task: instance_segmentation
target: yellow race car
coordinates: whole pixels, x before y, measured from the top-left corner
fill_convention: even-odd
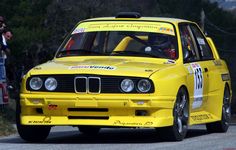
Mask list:
[[[97,134],[101,128],[110,127],[127,127],[156,128],[159,136],[165,140],[179,141],[184,139],[189,125],[200,124],[206,124],[208,132],[226,132],[229,126],[231,111],[230,103],[232,94],[229,71],[226,64],[219,56],[212,40],[204,35],[196,23],[181,19],[142,17],[139,13],[131,12],[121,12],[115,17],[90,19],[79,22],[67,37],[59,48],[53,60],[37,66],[32,69],[23,77],[20,98],[17,102],[17,127],[20,137],[27,141],[36,142],[46,139],[52,126],[77,126],[81,132],[87,134]]]

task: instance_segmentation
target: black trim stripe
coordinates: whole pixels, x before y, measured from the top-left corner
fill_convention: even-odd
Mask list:
[[[101,89],[100,93],[119,93],[123,94],[140,93],[137,89],[138,80],[145,79],[149,80],[151,84],[151,88],[149,92],[145,93],[141,93],[143,94],[154,93],[154,85],[152,81],[148,78],[134,77],[121,76],[117,76],[97,75],[79,74],[67,75],[69,74],[65,75],[61,74],[62,75],[35,75],[28,78],[26,82],[26,88],[28,91],[45,92],[60,92],[75,93],[74,80],[77,77],[83,76],[84,77],[99,77],[101,80]],[[52,77],[56,79],[58,84],[57,88],[53,91],[48,91],[44,86],[44,82],[43,85],[40,90],[34,90],[30,88],[29,83],[30,79],[34,77],[40,77],[45,83],[45,81],[48,77]],[[128,93],[122,92],[121,88],[120,90],[120,85],[123,79],[130,79],[134,81],[135,87],[132,91]]]

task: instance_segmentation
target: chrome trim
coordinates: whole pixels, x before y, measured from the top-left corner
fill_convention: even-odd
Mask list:
[[[101,78],[99,77],[88,77],[87,82],[87,91],[88,89],[87,93],[95,94],[99,94],[101,91]],[[99,81],[99,91],[97,92],[90,92],[89,84],[90,80],[91,79],[98,79]]]
[[[88,77],[82,76],[78,76],[74,78],[74,87],[75,93],[85,93],[96,94],[100,94],[101,92],[101,78],[99,77]],[[99,91],[97,92],[90,92],[89,83],[90,79],[98,79],[99,81]],[[76,80],[79,79],[85,79],[86,85],[85,84],[86,88],[86,92],[78,92],[77,89]]]
[[[87,77],[81,76],[77,77],[75,77],[74,80],[74,87],[75,93],[87,93],[88,89],[87,81]],[[76,84],[76,80],[81,78],[86,80],[85,81],[86,83],[85,82],[86,86],[86,91],[84,92],[78,92],[76,86],[77,88]]]

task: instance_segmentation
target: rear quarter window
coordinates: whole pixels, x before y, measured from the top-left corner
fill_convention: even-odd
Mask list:
[[[191,28],[195,38],[197,44],[199,49],[200,53],[202,59],[205,60],[213,59],[212,49],[211,51],[210,47],[206,39],[203,35],[199,28],[195,25],[191,25]]]

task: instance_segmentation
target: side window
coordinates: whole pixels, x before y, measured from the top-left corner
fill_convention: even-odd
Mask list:
[[[195,25],[191,25],[191,28],[196,40],[196,42],[200,51],[201,58],[204,60],[213,59],[213,55],[211,50],[205,38],[198,27]]]
[[[189,62],[194,61],[196,61],[200,59],[198,54],[197,52],[196,43],[194,43],[194,38],[190,29],[189,25],[180,25],[179,27],[181,40],[183,55],[185,55],[188,51],[189,56],[185,61]]]

